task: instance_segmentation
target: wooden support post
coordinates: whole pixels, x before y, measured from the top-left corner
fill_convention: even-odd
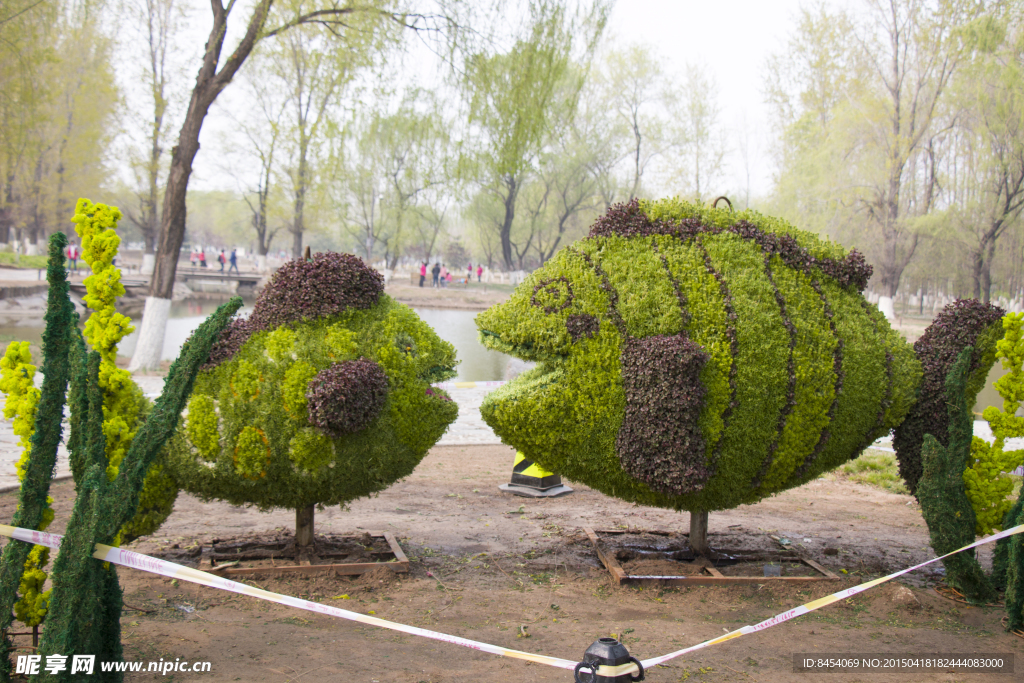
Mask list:
[[[314,505],[296,510],[296,519],[295,542],[297,550],[309,548],[313,545],[314,531]]]
[[[690,511],[690,525],[689,544],[694,553],[701,555],[706,555],[709,549],[707,541],[708,523],[708,511]]]

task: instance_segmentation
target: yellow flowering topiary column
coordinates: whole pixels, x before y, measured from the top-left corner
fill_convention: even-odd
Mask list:
[[[963,477],[968,497],[976,514],[976,533],[981,536],[1002,530],[1004,518],[1012,504],[1008,497],[1013,489],[1013,480],[1006,474],[1024,463],[1024,450],[1004,451],[1005,439],[1024,436],[1024,417],[1016,416],[1024,396],[1024,315],[1011,313],[1003,317],[1004,338],[996,343],[997,357],[1008,372],[994,384],[1004,400],[1003,410],[990,406],[984,410],[983,416],[989,423],[995,440],[991,445],[975,436],[971,448],[973,465],[965,471]]]
[[[13,428],[23,452],[15,466],[19,481],[23,481],[31,450],[31,443],[40,394],[33,381],[37,369],[32,360],[28,342],[10,342],[0,362],[0,389],[6,396],[3,414],[8,419],[13,418]],[[18,620],[33,628],[41,624],[48,610],[50,591],[42,591],[47,575],[42,569],[48,562],[49,550],[42,546],[33,546],[25,563],[18,591],[21,597],[14,606],[14,612]],[[52,498],[47,496],[47,506],[37,530],[44,531],[53,520]]]
[[[122,213],[117,208],[91,202],[84,198],[79,200],[72,220],[82,241],[82,258],[92,271],[84,281],[87,291],[84,302],[93,311],[85,324],[84,337],[91,347],[100,354],[99,384],[103,395],[103,431],[106,443],[107,475],[110,482],[116,478],[122,461],[150,405],[128,371],[116,365],[118,343],[134,330],[129,318],[116,311],[115,302],[125,293],[120,270],[113,265],[121,240],[115,229]],[[154,532],[170,513],[177,495],[177,487],[164,470],[159,458],[148,472],[136,516],[122,529],[121,538],[125,542]]]

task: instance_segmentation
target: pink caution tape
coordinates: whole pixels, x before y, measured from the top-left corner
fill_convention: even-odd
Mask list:
[[[572,670],[578,662],[514,650],[416,627],[396,623],[379,618],[263,590],[258,588],[149,556],[97,543],[93,558],[119,565],[265,600],[309,611],[450,643],[493,654],[520,659],[564,669]],[[0,525],[0,534],[19,540],[55,549],[59,548],[63,536],[4,525]]]
[[[153,557],[97,543],[94,558],[116,564],[245,595],[314,612],[450,643],[493,654],[520,659],[568,670],[574,670],[576,661],[529,653],[384,620],[379,618],[267,591]],[[675,652],[641,661],[645,670],[688,653],[769,628],[841,600],[846,599],[881,584],[960,552],[1017,534],[1024,533],[1024,525],[1019,525],[976,541],[962,548],[889,575],[843,590],[786,611],[752,626],[746,626],[721,636]],[[63,536],[4,525],[0,525],[0,534],[22,541],[55,549],[59,548]]]
[[[1019,525],[982,539],[947,554],[894,573],[832,594],[786,611],[752,626],[746,626],[717,638],[662,656],[642,661],[644,668],[652,667],[688,653],[742,636],[767,629],[825,606],[858,594],[876,586],[960,552],[970,549],[1007,537],[1024,532],[1024,525]]]

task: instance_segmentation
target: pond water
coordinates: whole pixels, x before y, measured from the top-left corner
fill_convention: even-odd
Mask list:
[[[478,312],[452,309],[413,309],[441,338],[455,346],[457,357],[461,362],[457,367],[457,381],[488,381],[501,380],[510,356],[484,348],[478,341],[474,319]],[[163,360],[174,360],[188,337],[218,306],[218,302],[199,300],[187,300],[172,303],[162,355]],[[44,328],[36,321],[26,325],[0,325],[0,342],[5,349],[7,342],[26,340],[38,346]],[[134,353],[138,332],[133,332],[120,343],[119,355],[129,357]],[[251,310],[251,306],[241,309],[246,314]]]
[[[505,369],[511,357],[505,354],[485,348],[480,344],[474,319],[478,312],[448,309],[418,309],[414,311],[429,325],[434,329],[437,335],[455,347],[457,358],[461,361],[457,368],[458,374],[455,381],[495,381],[503,379]]]

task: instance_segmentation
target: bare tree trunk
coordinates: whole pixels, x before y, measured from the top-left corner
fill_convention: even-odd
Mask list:
[[[212,0],[213,24],[206,46],[206,50],[177,143],[173,148],[163,205],[158,251],[135,353],[128,370],[158,367],[167,323],[178,261],[186,227],[186,201],[188,184],[194,160],[199,148],[199,137],[204,120],[211,106],[250,54],[264,25],[273,0],[260,0],[254,9],[245,34],[218,72],[217,68],[226,34],[228,13],[219,0]]]
[[[293,235],[293,258],[298,259],[302,257],[302,253],[304,225],[304,206],[307,189],[307,177],[308,171],[307,150],[308,140],[303,139],[300,143],[300,154],[298,171],[296,181],[293,222],[291,228]]]
[[[515,206],[518,190],[518,179],[514,176],[508,176],[503,180],[508,190],[504,202],[505,213],[500,234],[503,258],[506,266],[509,270],[514,269],[515,265],[514,257],[511,242],[511,231],[515,215]]]

